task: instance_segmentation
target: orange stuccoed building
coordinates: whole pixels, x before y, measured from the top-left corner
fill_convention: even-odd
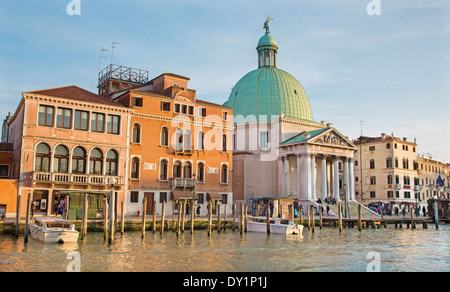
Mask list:
[[[233,199],[231,175],[232,165],[233,113],[232,108],[196,99],[196,90],[188,89],[189,78],[170,73],[163,74],[149,81],[140,73],[133,75],[135,69],[111,65],[99,74],[99,95],[75,86],[25,92],[15,112],[3,125],[3,141],[11,144],[14,156],[10,172],[11,178],[17,182],[17,203],[20,216],[25,217],[28,194],[31,196],[32,215],[61,216],[73,220],[82,219],[84,196],[88,197],[88,219],[101,219],[104,214],[104,199],[114,195],[116,214],[122,214],[121,207],[123,202],[125,216],[134,217],[143,215],[143,199],[147,198],[147,214],[161,214],[164,201],[166,207],[165,211],[169,216],[183,200],[190,208],[194,199],[195,212],[203,216],[211,206],[214,215],[219,202],[230,215]]]
[[[188,78],[166,72],[141,86],[113,93],[108,93],[111,100],[122,104],[131,109],[130,148],[129,196],[126,202],[127,215],[132,216],[142,211],[142,198],[147,197],[147,214],[161,214],[162,203],[166,202],[166,213],[177,209],[178,203],[183,201],[191,207],[192,199],[195,198],[195,212],[204,216],[210,205],[215,215],[218,201],[230,214],[233,200],[231,182],[232,159],[233,113],[231,108],[197,99],[195,90],[188,89]]]

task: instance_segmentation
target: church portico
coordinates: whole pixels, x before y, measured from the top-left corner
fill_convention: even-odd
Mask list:
[[[320,198],[323,202],[327,198],[338,201],[343,200],[354,200],[354,179],[353,145],[344,137],[340,137],[341,140],[334,140],[335,144],[327,145],[317,143],[324,140],[318,136],[333,134],[335,137],[340,136],[332,127],[316,137],[305,135],[308,139],[301,140],[294,137],[284,141],[279,149],[279,165],[283,170],[279,179],[279,188],[278,192],[280,196],[293,198],[303,201],[315,202]],[[339,147],[336,147],[336,141],[339,141]]]

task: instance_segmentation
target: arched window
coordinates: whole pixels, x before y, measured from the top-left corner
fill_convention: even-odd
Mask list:
[[[201,163],[198,163],[197,170],[197,181],[200,182],[205,182],[205,164],[203,162],[199,162]]]
[[[181,178],[181,163],[178,161],[176,161],[173,166],[173,177],[176,178]]]
[[[118,162],[118,154],[116,150],[112,149],[107,152],[106,161],[106,171],[105,175],[117,176]]]
[[[183,147],[183,131],[181,129],[177,129],[175,133],[175,143],[174,147],[176,151],[181,151]]]
[[[136,179],[140,178],[139,177],[140,162],[139,158],[135,157],[132,159],[131,166],[131,178]]]
[[[191,132],[190,130],[186,130],[184,134],[184,147],[183,149],[188,151],[192,150],[191,147],[192,143],[191,142],[192,138],[190,137],[192,137]]]
[[[222,164],[221,171],[221,183],[226,184],[228,184],[228,167],[225,163],[223,166]]]
[[[197,146],[198,150],[202,150],[206,149],[204,147],[204,143],[205,133],[202,131],[201,130],[198,134],[198,139],[197,143],[198,147]]]
[[[167,127],[163,127],[161,131],[161,145],[164,146],[168,146],[169,144],[169,131]]]
[[[97,148],[93,148],[91,152],[89,162],[89,174],[93,174],[100,175],[102,174],[103,156],[103,154],[101,150]]]
[[[62,145],[58,145],[55,149],[53,164],[53,172],[60,173],[68,173],[69,149],[66,146]]]
[[[40,172],[50,172],[50,163],[51,153],[50,146],[45,143],[40,143],[36,148],[35,169],[35,171]]]
[[[132,128],[132,143],[134,143],[139,144],[141,141],[141,128],[139,124],[135,123]]]
[[[160,180],[168,180],[168,164],[167,160],[161,160],[160,165]]]
[[[183,168],[184,168],[183,175],[184,178],[191,178],[192,174],[192,164],[190,162],[186,162]]]
[[[73,149],[72,160],[72,173],[79,174],[85,174],[86,168],[86,151],[81,147],[77,147]]]

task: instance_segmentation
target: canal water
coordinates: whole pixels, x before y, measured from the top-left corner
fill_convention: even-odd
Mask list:
[[[193,272],[260,272],[345,271],[355,272],[376,271],[450,271],[450,225],[441,225],[437,231],[433,225],[424,230],[419,226],[416,230],[387,228],[364,230],[360,232],[356,229],[344,229],[341,234],[337,228],[326,227],[321,230],[316,227],[315,234],[305,228],[302,236],[273,234],[268,236],[264,233],[249,233],[242,235],[237,231],[214,232],[210,238],[205,231],[195,231],[193,235],[188,230],[178,237],[174,232],[166,231],[163,236],[147,231],[143,241],[139,232],[127,232],[122,236],[117,233],[113,244],[104,243],[103,233],[89,233],[86,240],[71,244],[45,244],[32,240],[25,244],[22,236],[17,240],[12,236],[0,235],[0,271],[61,272],[76,270],[83,272],[104,271]]]

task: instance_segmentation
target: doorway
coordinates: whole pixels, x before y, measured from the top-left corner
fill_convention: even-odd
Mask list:
[[[145,198],[147,198],[146,215],[153,215],[154,201],[154,193],[152,192],[145,192],[144,195]]]

